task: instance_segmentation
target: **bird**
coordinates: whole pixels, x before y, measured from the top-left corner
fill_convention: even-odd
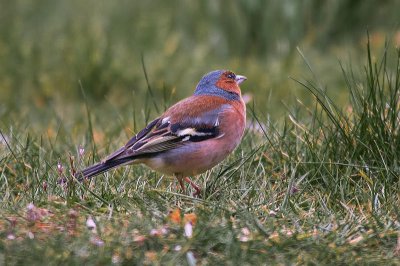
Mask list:
[[[88,167],[75,175],[80,180],[88,179],[119,166],[135,164],[143,164],[160,173],[176,177],[183,192],[185,192],[184,180],[196,191],[193,195],[198,196],[201,192],[201,188],[188,178],[203,173],[212,168],[225,159],[239,144],[244,134],[246,123],[246,107],[242,97],[239,85],[247,79],[245,76],[236,74],[229,70],[215,70],[204,75],[196,86],[193,94],[171,106],[161,115],[149,123],[123,146],[98,163]]]

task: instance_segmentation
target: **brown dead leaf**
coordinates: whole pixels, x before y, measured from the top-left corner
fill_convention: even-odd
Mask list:
[[[181,223],[181,214],[180,209],[176,209],[172,210],[169,214],[169,219],[172,223],[179,224]]]
[[[145,259],[145,264],[152,264],[157,261],[157,252],[153,251],[148,251],[145,253],[146,261]]]
[[[187,213],[189,214],[184,214],[184,223],[186,224],[187,222],[191,222],[192,225],[195,225],[197,220],[197,217],[195,213]]]

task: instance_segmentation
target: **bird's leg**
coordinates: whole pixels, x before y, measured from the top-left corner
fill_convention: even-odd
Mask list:
[[[191,185],[191,187],[196,191],[193,195],[195,196],[199,196],[201,192],[201,190],[198,185],[196,185],[193,181],[188,178],[190,177],[185,177],[184,180]]]
[[[182,176],[180,176],[176,175],[176,177],[178,180],[180,186],[183,192],[184,194],[185,192],[185,186],[184,185]]]

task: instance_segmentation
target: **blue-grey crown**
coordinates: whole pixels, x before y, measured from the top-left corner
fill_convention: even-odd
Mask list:
[[[216,70],[211,72],[210,72],[203,76],[196,87],[196,89],[195,94],[197,90],[198,91],[207,90],[210,86],[215,85],[215,84],[219,79],[221,75],[226,71],[224,70]]]
[[[194,90],[194,95],[206,95],[217,96],[225,98],[229,100],[238,100],[241,98],[238,94],[231,92],[225,90],[220,88],[215,85],[223,73],[227,71],[228,70],[216,70],[211,72],[210,72],[203,76],[197,85],[195,91]]]

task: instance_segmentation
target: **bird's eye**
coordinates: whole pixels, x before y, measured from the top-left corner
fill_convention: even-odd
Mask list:
[[[228,73],[227,76],[227,78],[232,79],[234,80],[236,77],[237,76],[233,73]]]

